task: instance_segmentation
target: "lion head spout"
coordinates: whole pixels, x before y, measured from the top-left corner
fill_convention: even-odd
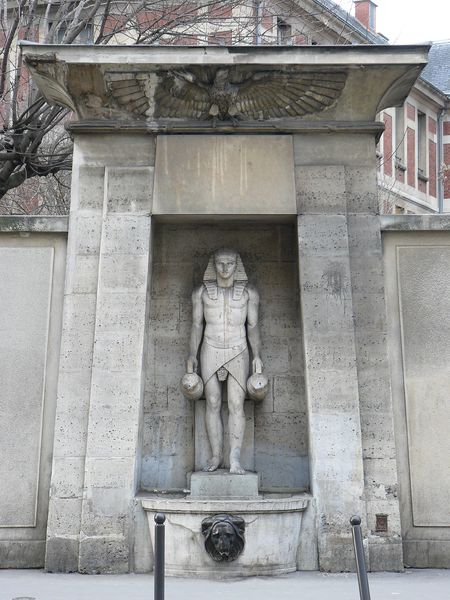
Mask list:
[[[244,534],[245,530],[245,520],[238,516],[225,514],[221,514],[205,518],[202,522],[202,533],[205,538],[205,548],[209,555],[217,562],[227,561],[227,562],[235,560],[242,552],[245,544]]]

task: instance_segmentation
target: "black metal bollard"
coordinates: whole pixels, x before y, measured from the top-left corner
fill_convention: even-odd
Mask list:
[[[354,516],[349,520],[352,526],[352,530],[356,565],[360,596],[361,600],[371,600],[367,574],[365,562],[363,542],[361,528],[361,518],[358,516]]]
[[[164,525],[166,518],[164,513],[157,513],[154,518],[155,524],[155,544],[154,567],[154,600],[164,600],[164,588],[165,548],[165,525]]]

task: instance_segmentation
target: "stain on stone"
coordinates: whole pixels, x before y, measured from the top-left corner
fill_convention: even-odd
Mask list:
[[[330,264],[329,268],[325,271],[322,277],[323,283],[324,281],[326,291],[329,295],[343,299],[345,295],[344,291],[343,282],[342,266],[338,263],[335,262]]]

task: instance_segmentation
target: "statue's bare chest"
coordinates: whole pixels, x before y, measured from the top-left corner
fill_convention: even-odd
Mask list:
[[[241,324],[245,322],[247,316],[248,294],[244,291],[240,298],[233,298],[233,288],[218,288],[217,298],[210,298],[205,290],[202,296],[204,310],[204,314],[206,323],[216,323],[225,322],[237,324]]]

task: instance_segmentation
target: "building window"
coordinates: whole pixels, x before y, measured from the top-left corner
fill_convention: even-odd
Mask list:
[[[418,155],[418,177],[426,180],[427,174],[427,134],[426,115],[418,110],[418,124],[417,133]]]
[[[94,29],[92,23],[87,23],[85,26],[77,36],[74,41],[77,44],[94,44]],[[62,23],[58,25],[55,38],[54,43],[60,44],[64,43],[64,39],[67,33],[67,23]],[[53,22],[49,22],[49,31],[51,30],[54,24]]]
[[[405,123],[404,106],[395,108],[395,146],[394,144],[395,152],[395,166],[400,169],[405,169]]]
[[[277,18],[277,45],[292,45],[293,41],[292,34],[292,27],[281,18]]]

